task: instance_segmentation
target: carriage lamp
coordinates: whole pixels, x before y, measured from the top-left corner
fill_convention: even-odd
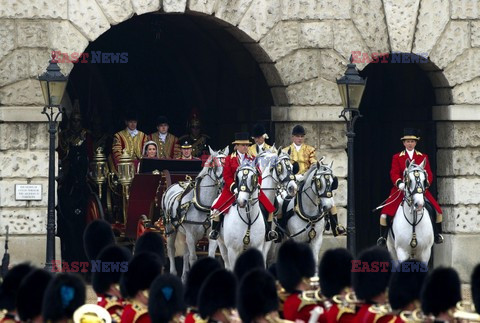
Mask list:
[[[122,154],[119,160],[118,167],[118,174],[119,178],[118,180],[122,186],[123,204],[123,209],[124,223],[126,223],[127,211],[129,196],[129,190],[135,174],[134,160],[132,156],[128,153],[126,149],[124,149]]]
[[[341,78],[336,80],[342,102],[343,109],[339,117],[344,119],[346,123],[347,133],[346,131],[347,139],[348,170],[347,187],[348,194],[347,199],[347,248],[355,257],[356,253],[356,240],[355,217],[354,173],[354,136],[355,138],[354,126],[356,121],[361,115],[359,109],[363,94],[366,85],[367,79],[363,79],[359,74],[355,64],[352,61],[352,57],[350,57],[350,61],[344,74]]]
[[[45,73],[38,76],[45,104],[42,113],[47,116],[49,127],[49,157],[48,180],[48,197],[47,228],[46,257],[45,269],[51,272],[53,268],[53,264],[55,256],[55,167],[55,143],[57,128],[57,121],[62,113],[62,109],[60,105],[67,85],[68,77],[62,74],[56,61],[53,57],[50,61]]]
[[[92,176],[94,181],[98,186],[99,197],[101,200],[102,196],[102,186],[106,181],[107,175],[106,160],[107,160],[102,147],[98,147],[100,148],[97,148],[95,156],[93,157],[92,166]]]

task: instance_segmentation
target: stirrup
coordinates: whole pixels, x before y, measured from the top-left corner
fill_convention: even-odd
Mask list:
[[[346,235],[346,230],[344,226],[339,224],[334,228],[333,227],[332,234],[333,232],[335,237],[339,235]]]
[[[434,240],[435,244],[442,244],[444,242],[444,238],[443,238],[442,234],[439,233],[435,235]]]
[[[386,246],[386,240],[383,236],[379,238],[378,238],[377,242],[377,246],[384,247]]]
[[[209,239],[213,240],[217,240],[219,235],[219,232],[216,230],[212,230],[209,234]]]
[[[279,237],[277,232],[273,230],[270,230],[266,235],[266,241],[268,241],[277,240],[278,238]]]

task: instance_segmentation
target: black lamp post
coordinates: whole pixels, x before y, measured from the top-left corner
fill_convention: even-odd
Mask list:
[[[47,225],[46,263],[44,268],[48,271],[52,271],[53,267],[53,263],[55,256],[55,140],[57,129],[57,121],[62,112],[60,104],[64,94],[68,78],[60,72],[60,69],[53,57],[46,71],[37,78],[40,82],[45,104],[42,113],[46,115],[49,123],[49,160],[48,183],[48,202]]]
[[[348,163],[348,169],[347,188],[348,192],[347,209],[347,248],[355,257],[356,253],[356,240],[355,217],[354,173],[354,136],[355,138],[354,126],[357,118],[362,117],[359,110],[359,107],[366,84],[367,80],[362,78],[356,69],[356,65],[352,63],[352,58],[350,58],[350,64],[348,64],[344,75],[336,81],[338,86],[344,109],[339,117],[344,118],[347,128],[346,134],[348,139],[347,145]]]

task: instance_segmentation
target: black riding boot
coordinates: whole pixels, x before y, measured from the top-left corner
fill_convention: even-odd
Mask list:
[[[434,240],[435,244],[439,244],[443,243],[444,239],[442,235],[442,223],[440,222],[436,223],[435,222],[434,229]]]
[[[387,246],[386,245],[389,227],[390,227],[391,217],[389,216],[387,216],[386,221],[386,225],[384,225],[380,224],[380,236],[377,241],[377,245],[383,247]]]
[[[329,218],[330,224],[334,238],[335,237],[338,235],[345,235],[346,233],[346,232],[345,228],[341,225],[338,224],[338,218],[337,214],[329,214]]]

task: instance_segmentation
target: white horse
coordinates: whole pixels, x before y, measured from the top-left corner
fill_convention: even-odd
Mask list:
[[[325,218],[329,213],[331,208],[335,206],[332,191],[332,185],[334,181],[334,177],[332,171],[333,161],[328,165],[323,163],[323,158],[311,166],[304,176],[304,180],[300,185],[296,197],[290,200],[286,209],[288,215],[288,212],[293,212],[287,223],[287,236],[298,242],[305,242],[310,244],[317,264],[319,260],[319,253],[323,239],[323,233],[325,226]]]
[[[410,259],[416,259],[424,262],[428,262],[430,258],[432,246],[434,242],[434,233],[430,215],[425,206],[425,200],[424,195],[426,187],[426,181],[427,175],[424,169],[425,165],[425,158],[419,166],[413,162],[406,161],[406,168],[404,172],[404,181],[405,185],[404,192],[404,198],[396,213],[392,223],[392,228],[388,235],[387,244],[387,248],[391,253],[394,260],[404,261]]]
[[[197,242],[210,230],[210,223],[208,216],[212,203],[218,195],[223,185],[223,162],[229,152],[228,145],[225,149],[218,151],[214,151],[210,148],[210,156],[206,162],[204,167],[198,175],[190,188],[186,192],[186,186],[181,183],[177,183],[170,186],[165,192],[162,198],[162,208],[165,216],[167,239],[167,252],[170,262],[170,273],[175,275],[177,274],[174,259],[176,250],[175,245],[175,241],[181,244],[183,239],[177,239],[177,233],[180,232],[185,235],[187,248],[183,256],[183,268],[182,279],[185,279],[190,266],[197,260],[196,249]],[[213,255],[217,245],[215,241],[209,241],[209,252],[213,247]]]
[[[221,249],[223,244],[228,254],[223,255],[226,268],[232,270],[236,260],[241,253],[248,248],[256,248],[265,255],[265,222],[259,204],[259,191],[258,178],[259,174],[257,168],[252,165],[244,164],[238,168],[235,175],[235,179],[238,189],[236,196],[236,203],[231,206],[225,217],[218,241]]]

